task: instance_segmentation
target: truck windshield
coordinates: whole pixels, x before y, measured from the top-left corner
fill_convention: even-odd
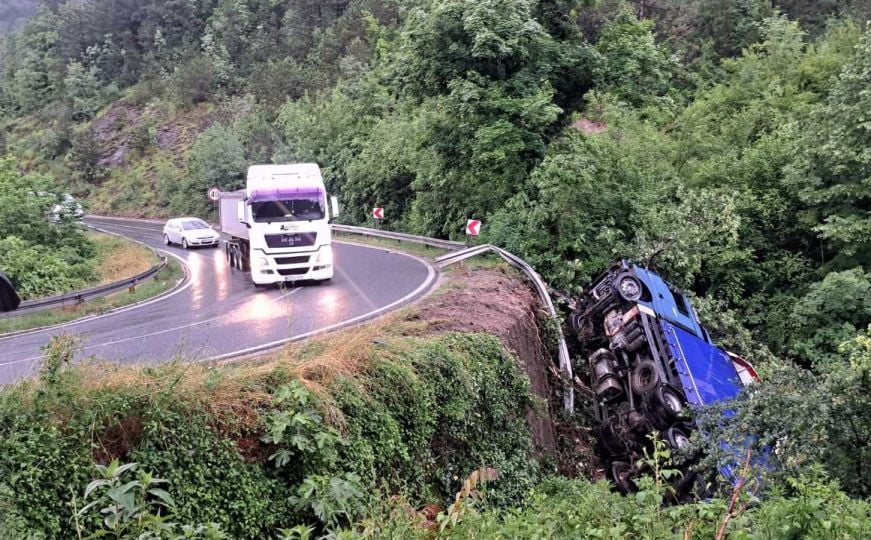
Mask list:
[[[325,217],[324,199],[319,196],[301,196],[278,200],[256,201],[251,204],[252,215],[255,222],[290,221],[296,221],[319,220]]]

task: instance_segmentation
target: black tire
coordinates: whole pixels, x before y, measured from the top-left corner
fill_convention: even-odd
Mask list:
[[[616,295],[624,301],[629,302],[636,302],[642,297],[644,289],[640,280],[631,274],[627,273],[622,273],[615,278],[612,284],[612,289]]]
[[[643,395],[647,394],[656,389],[660,382],[658,373],[654,361],[646,360],[638,363],[632,372],[631,377],[632,388],[635,393]]]
[[[171,245],[171,243],[167,234],[164,234],[163,237],[164,245],[169,246]]]
[[[653,395],[653,424],[657,429],[664,430],[679,418],[685,407],[683,395],[679,392],[670,386],[662,385],[656,391]]]
[[[682,450],[690,446],[690,442],[689,435],[683,430],[677,427],[671,427],[665,431],[664,438],[669,445],[674,449],[678,450]]]
[[[181,244],[183,249],[189,249],[188,243],[186,239],[184,238],[182,238],[182,244]]]
[[[685,406],[683,396],[676,390],[668,386],[664,385],[659,388],[657,395],[657,399],[664,410],[675,417],[679,416],[683,411]]]
[[[634,469],[628,462],[620,461],[615,461],[611,463],[610,470],[611,478],[618,491],[623,494],[628,494],[633,492],[637,489],[632,479],[633,474],[634,476]]]

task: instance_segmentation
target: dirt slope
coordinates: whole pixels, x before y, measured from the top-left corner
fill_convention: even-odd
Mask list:
[[[553,362],[541,337],[539,318],[543,313],[540,302],[520,276],[511,270],[499,268],[481,268],[471,269],[459,268],[451,271],[446,282],[439,291],[423,301],[409,316],[408,320],[425,322],[425,332],[437,333],[453,331],[490,334],[498,337],[523,365],[529,377],[531,391],[541,399],[541,407],[527,414],[537,448],[543,453],[553,455],[556,451],[556,432],[550,406],[551,390],[550,384]]]

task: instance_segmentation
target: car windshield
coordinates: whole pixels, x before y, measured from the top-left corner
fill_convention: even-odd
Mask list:
[[[194,230],[207,229],[209,228],[208,224],[201,220],[188,220],[180,222],[184,230]]]
[[[325,217],[324,199],[319,195],[301,195],[284,198],[277,200],[256,201],[251,204],[252,215],[255,222],[290,221],[296,221],[319,220]]]

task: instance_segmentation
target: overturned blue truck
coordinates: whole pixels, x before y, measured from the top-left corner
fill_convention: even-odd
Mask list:
[[[623,260],[615,263],[590,286],[579,299],[569,319],[587,366],[578,366],[580,372],[587,373],[590,387],[595,394],[595,412],[599,450],[609,476],[620,491],[632,491],[634,477],[641,472],[636,464],[650,443],[650,434],[657,430],[672,448],[681,449],[688,445],[692,422],[683,412],[687,406],[700,406],[735,397],[744,386],[758,379],[756,372],[747,361],[714,345],[687,296],[652,271]]]

